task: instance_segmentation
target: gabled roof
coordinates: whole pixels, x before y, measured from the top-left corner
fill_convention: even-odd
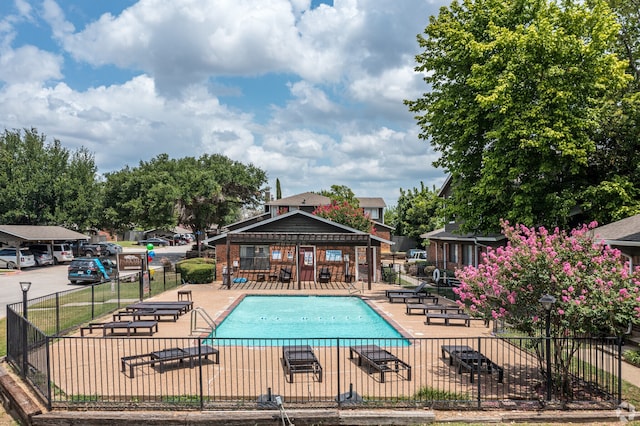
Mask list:
[[[359,202],[359,206],[362,208],[382,208],[386,207],[386,203],[384,202],[383,198],[379,197],[357,197],[357,198]]]
[[[312,192],[303,193],[267,202],[266,205],[273,206],[316,206],[329,205],[331,202],[331,198]],[[358,200],[361,208],[383,208],[387,206],[382,197],[356,197]]]
[[[452,227],[455,229],[450,229],[446,227],[427,232],[419,236],[424,239],[443,241],[469,242],[478,243],[492,243],[501,241],[505,239],[505,236],[501,234],[494,234],[482,235],[471,233],[462,233],[456,232],[458,227]]]
[[[351,234],[355,236],[360,236],[359,241],[369,237],[373,240],[383,243],[390,244],[394,244],[393,242],[367,233],[312,214],[301,210],[295,210],[290,212],[239,228],[204,240],[204,242],[209,244],[226,240],[227,236],[238,234],[290,235],[297,235],[301,234],[314,235],[321,240],[323,235],[332,236]]]
[[[76,240],[89,240],[89,236],[58,226],[46,226],[24,225],[0,225],[0,241],[53,241]]]
[[[592,231],[596,239],[603,239],[607,244],[625,246],[636,246],[640,247],[640,214],[638,214],[609,224],[598,227]]]
[[[299,206],[303,205],[314,206],[328,205],[331,201],[330,198],[322,195],[310,192],[303,193],[271,201],[265,204],[272,206]]]

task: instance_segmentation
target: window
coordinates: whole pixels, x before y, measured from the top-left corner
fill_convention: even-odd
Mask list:
[[[248,246],[242,245],[240,248],[240,270],[270,270],[269,255],[269,245],[253,246]]]
[[[331,262],[338,262],[342,261],[342,251],[340,250],[326,250],[325,259],[326,261]]]
[[[379,209],[377,208],[364,208],[364,214],[368,215],[370,219],[375,220],[379,220],[380,218],[379,213]]]
[[[449,261],[453,263],[458,263],[458,244],[449,244]]]
[[[474,257],[474,246],[468,244],[463,246],[463,264],[466,265],[473,265]]]

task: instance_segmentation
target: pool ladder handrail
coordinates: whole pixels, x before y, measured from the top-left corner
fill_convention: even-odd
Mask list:
[[[212,338],[215,337],[216,327],[216,323],[211,317],[204,309],[200,307],[195,307],[191,312],[191,335],[194,335],[194,333],[204,333],[213,334]],[[198,316],[206,323],[208,327],[199,327],[198,324]]]

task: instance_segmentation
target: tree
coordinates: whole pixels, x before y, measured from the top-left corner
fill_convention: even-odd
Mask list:
[[[364,232],[375,234],[375,228],[373,223],[367,215],[363,213],[362,209],[355,207],[346,201],[341,202],[335,201],[331,201],[330,205],[318,206],[313,212],[313,214],[319,216]]]
[[[478,267],[469,266],[456,272],[456,276],[460,281],[460,287],[454,290],[460,297],[460,304],[465,306],[473,312],[482,314],[486,318],[503,319],[511,328],[534,337],[544,324],[539,299],[546,294],[556,297],[557,301],[551,316],[552,335],[559,337],[583,337],[619,335],[631,323],[640,324],[640,266],[630,271],[629,262],[618,250],[608,247],[593,234],[595,223],[575,229],[568,233],[557,229],[551,232],[542,227],[535,229],[521,225],[511,226],[506,221],[501,224],[508,242],[507,246],[494,249],[489,248]],[[561,372],[562,390],[567,391],[568,376],[573,354],[579,349],[580,340],[568,339],[554,339],[555,354],[566,354],[554,356],[557,371]],[[542,364],[541,346],[536,346]]]
[[[364,232],[375,233],[375,228],[370,218],[359,206],[359,201],[353,192],[349,187],[342,185],[332,185],[330,190],[323,190],[319,193],[331,199],[330,205],[319,206],[314,210],[313,214]]]
[[[278,200],[282,198],[281,185],[279,180],[277,177],[276,182],[276,199],[278,199]],[[266,200],[269,201],[271,200]]]
[[[500,218],[529,225],[566,226],[570,221],[572,209],[582,204],[585,189],[594,183],[589,166],[597,149],[594,138],[598,125],[598,114],[605,112],[604,105],[620,97],[631,79],[625,72],[627,64],[616,56],[613,50],[620,27],[606,3],[602,0],[553,2],[544,0],[521,0],[510,2],[495,0],[468,0],[442,8],[438,16],[433,17],[418,41],[424,52],[417,56],[417,71],[425,73],[430,90],[417,100],[406,101],[422,130],[420,137],[429,141],[442,156],[433,164],[451,173],[453,193],[447,204],[448,216],[460,221],[463,231],[492,232],[498,229]]]
[[[120,171],[107,174],[105,186],[105,206],[106,216],[111,222],[111,226],[117,228],[137,227],[154,228],[171,228],[179,224],[189,228],[196,234],[197,242],[213,224],[222,225],[236,220],[242,206],[253,205],[262,200],[261,186],[266,182],[266,173],[259,168],[234,161],[222,155],[204,155],[199,158],[187,157],[177,160],[171,159],[164,153],[148,162],[141,162],[137,168],[126,167]]]
[[[438,228],[444,225],[443,204],[443,200],[438,196],[438,192],[434,187],[430,191],[421,181],[420,188],[415,188],[406,191],[401,188],[397,208],[397,219],[394,225],[396,234],[410,237],[420,242],[420,235]]]
[[[46,136],[38,133],[37,129],[26,129],[22,131],[5,131],[0,137],[0,191],[2,195],[0,203],[0,219],[3,223],[37,225],[57,224],[82,231],[95,226],[99,221],[101,199],[100,186],[96,178],[96,168],[93,155],[84,148],[71,152],[62,146],[59,139],[47,144]]]
[[[342,185],[332,185],[330,190],[321,190],[320,194],[325,196],[329,198],[337,204],[341,204],[345,202],[355,208],[359,208],[359,201],[353,192],[349,187]]]

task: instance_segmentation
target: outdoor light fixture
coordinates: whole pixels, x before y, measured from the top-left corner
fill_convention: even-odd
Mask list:
[[[546,371],[547,393],[547,401],[551,401],[552,387],[551,362],[551,338],[550,329],[551,311],[557,299],[553,296],[548,294],[544,294],[539,300],[542,305],[547,313],[546,318],[546,331],[545,335],[546,339]]]
[[[550,312],[552,308],[556,301],[556,298],[553,296],[548,294],[544,294],[539,300],[539,301],[547,312]]]
[[[28,292],[30,288],[32,283],[30,282],[20,282],[20,285],[21,289],[24,293]]]
[[[23,313],[24,321],[20,322],[22,323],[22,373],[23,377],[27,377],[28,359],[28,354],[27,323],[27,307],[28,303],[27,294],[31,286],[31,282],[20,282],[20,286],[23,293]]]

